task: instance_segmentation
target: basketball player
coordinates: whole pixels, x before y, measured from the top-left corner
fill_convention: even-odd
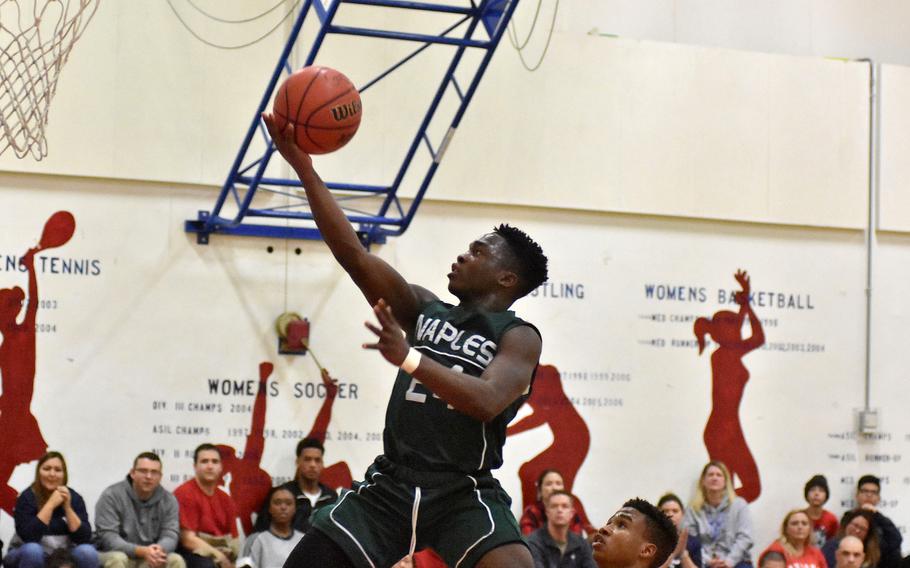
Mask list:
[[[592,542],[594,560],[599,568],[655,568],[662,567],[670,557],[679,540],[677,530],[670,518],[646,500],[635,498],[626,502],[593,537]]]
[[[291,124],[280,133],[272,115],[264,114],[263,118],[277,148],[300,177],[317,225],[330,250],[368,300],[380,325],[365,324],[379,339],[363,347],[378,350],[388,362],[400,367],[388,404],[384,434],[384,453],[367,470],[364,482],[315,515],[313,526],[289,558],[286,567],[328,566],[389,567],[417,548],[433,547],[451,567],[533,567],[533,562],[510,510],[511,500],[489,472],[500,466],[507,425],[527,395],[542,347],[538,329],[507,311],[514,301],[535,289],[547,279],[547,260],[539,246],[520,230],[504,225],[473,241],[452,265],[447,289],[460,301],[457,307],[443,302],[428,290],[408,283],[390,265],[365,250],[344,214],[314,170],[310,158],[297,146]]]

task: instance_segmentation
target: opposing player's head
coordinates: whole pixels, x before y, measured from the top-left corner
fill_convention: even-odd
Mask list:
[[[672,521],[657,508],[645,500],[636,498],[626,502],[595,535],[592,542],[595,560],[600,568],[656,568],[664,563],[671,554],[678,541],[678,533]]]
[[[449,274],[449,291],[461,300],[497,293],[513,301],[528,294],[547,280],[547,258],[543,253],[542,248],[525,233],[519,229],[503,223],[490,232],[471,243],[467,252],[459,254]]]

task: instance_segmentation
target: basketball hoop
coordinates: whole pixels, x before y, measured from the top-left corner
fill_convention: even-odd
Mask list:
[[[30,153],[37,161],[48,155],[45,136],[50,102],[55,93],[58,76],[72,49],[97,9],[99,0],[0,0],[0,126],[3,138],[0,142],[0,156],[10,147],[19,159]]]

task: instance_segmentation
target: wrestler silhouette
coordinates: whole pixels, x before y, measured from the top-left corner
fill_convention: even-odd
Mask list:
[[[709,335],[718,346],[711,356],[712,380],[712,409],[706,425],[703,437],[710,459],[726,463],[732,475],[739,477],[742,486],[735,490],[739,496],[752,503],[761,494],[761,484],[758,469],[744,436],[739,417],[739,408],[749,373],[742,361],[743,356],[762,345],[765,339],[760,321],[750,307],[750,280],[746,271],[738,270],[734,276],[742,289],[733,296],[740,307],[739,312],[720,310],[710,319],[698,318],[693,326],[698,342],[700,355],[706,346],[705,336]],[[751,337],[742,339],[742,325],[747,316],[751,327]]]
[[[536,483],[543,471],[549,469],[558,469],[562,476],[565,490],[571,492],[578,472],[587,455],[590,444],[590,432],[583,419],[564,392],[559,371],[553,365],[540,365],[536,372],[530,397],[526,400],[533,412],[507,427],[507,437],[545,425],[549,427],[553,436],[552,444],[534,457],[520,466],[519,472],[522,488],[522,508],[526,507],[536,502],[538,498]],[[580,500],[575,497],[575,508],[585,527],[593,530]]]
[[[75,231],[75,219],[69,212],[61,211],[52,215],[45,224],[38,246],[29,249],[20,260],[20,264],[28,271],[28,297],[19,286],[0,290],[0,333],[3,339],[0,345],[0,375],[2,379],[2,394],[0,398],[0,431],[4,439],[0,446],[0,508],[12,515],[18,493],[8,483],[15,466],[38,459],[46,453],[47,445],[36,419],[29,408],[33,397],[36,366],[36,317],[39,301],[37,280],[34,263],[36,254],[43,250],[62,246],[69,241]],[[16,321],[24,302],[25,314],[21,324]]]

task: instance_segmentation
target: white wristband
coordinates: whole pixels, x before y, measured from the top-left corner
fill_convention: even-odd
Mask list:
[[[417,369],[421,361],[422,355],[419,351],[414,348],[410,348],[406,357],[399,367],[407,373],[412,374]]]

